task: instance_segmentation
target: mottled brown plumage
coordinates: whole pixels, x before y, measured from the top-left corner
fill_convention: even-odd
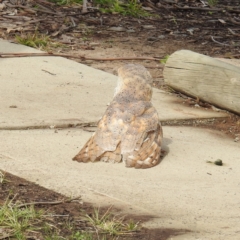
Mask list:
[[[152,79],[150,73],[143,66],[135,64],[128,64],[118,69],[118,73],[119,77],[113,100],[107,108],[105,113],[98,123],[97,130],[80,151],[73,159],[73,160],[81,162],[97,161],[112,162],[119,162],[124,161],[127,167],[144,168],[152,167],[159,163],[160,159],[162,138],[162,129],[156,109],[152,105],[151,101],[152,95]]]

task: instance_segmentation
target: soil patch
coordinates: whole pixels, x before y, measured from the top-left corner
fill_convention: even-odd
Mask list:
[[[69,201],[69,198],[53,191],[49,190],[31,182],[8,173],[6,173],[5,176],[6,181],[0,184],[0,204],[3,205],[7,201],[12,200],[14,203],[21,204],[41,202],[45,202],[45,204],[34,204],[34,208],[37,210],[43,210],[48,217],[46,219],[46,223],[52,227],[47,233],[45,228],[42,228],[37,232],[31,234],[30,239],[46,239],[46,234],[50,234],[49,231],[55,232],[64,239],[69,239],[73,231],[89,231],[94,232],[95,230],[88,222],[85,218],[87,214],[91,217],[94,213],[94,208],[91,204],[80,201],[82,200]],[[141,227],[135,232],[120,236],[107,236],[107,239],[132,239],[153,240],[158,239],[165,240],[172,236],[180,235],[188,232],[188,230],[182,229],[149,229]],[[140,224],[151,219],[151,216],[140,216],[134,215],[128,216],[124,215],[125,222],[129,221],[130,219],[136,223],[139,222]],[[121,214],[121,210],[112,207],[111,212]],[[100,215],[102,215],[106,212],[108,208],[102,208],[100,211]],[[96,234],[94,239],[98,239]],[[74,240],[79,238],[70,238]],[[56,203],[60,201],[62,203]],[[9,237],[4,239],[10,239]]]

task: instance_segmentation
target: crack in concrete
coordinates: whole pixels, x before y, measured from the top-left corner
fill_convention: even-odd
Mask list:
[[[13,130],[33,130],[50,129],[60,129],[77,128],[91,127],[95,127],[97,126],[97,122],[91,122],[89,123],[74,123],[56,124],[39,125],[19,126],[14,126],[0,127],[0,131]]]
[[[79,128],[82,129],[89,127],[97,127],[97,122],[92,122],[88,123],[73,123],[57,124],[49,125],[51,124],[43,125],[15,126],[4,127],[0,127],[0,131],[13,130],[30,130],[59,129]],[[229,117],[216,117],[214,118],[208,118],[188,119],[182,119],[166,120],[162,120],[160,121],[163,127],[164,126],[197,126],[202,125],[206,126],[211,125],[216,121],[223,120],[225,120]]]
[[[161,120],[162,126],[208,126],[213,124],[217,121],[222,121],[227,119],[228,117],[217,117],[213,118],[209,118],[195,119],[191,119],[169,120],[170,121],[166,120],[162,121]]]

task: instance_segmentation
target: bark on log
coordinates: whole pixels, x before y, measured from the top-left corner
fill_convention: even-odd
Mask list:
[[[240,68],[231,64],[200,54],[187,50],[181,50],[172,54],[167,61],[164,68],[163,74],[166,84],[175,89],[186,94],[217,106],[234,112],[240,115]]]

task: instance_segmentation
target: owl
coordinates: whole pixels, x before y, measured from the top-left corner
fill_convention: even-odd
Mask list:
[[[74,160],[80,162],[94,162],[98,161],[118,163],[123,161],[126,167],[143,168],[149,168],[158,164],[160,160],[161,148],[162,140],[163,136],[162,129],[157,112],[151,102],[152,94],[152,77],[144,66],[136,64],[128,64],[118,68],[118,80],[113,99],[107,108],[102,118],[99,120],[96,131],[79,152],[73,159]]]

